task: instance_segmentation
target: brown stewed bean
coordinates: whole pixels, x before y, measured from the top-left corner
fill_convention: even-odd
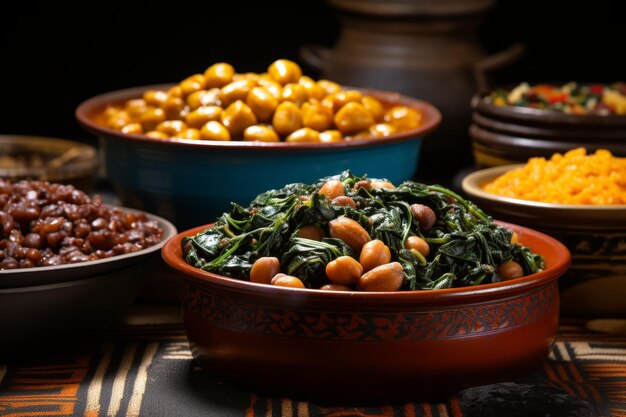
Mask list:
[[[406,248],[411,250],[412,249],[416,250],[426,258],[430,253],[430,247],[428,243],[422,238],[418,236],[409,236],[404,244]]]
[[[331,283],[330,284],[326,284],[322,286],[319,288],[320,290],[337,291],[354,291],[351,287],[343,285]]]
[[[417,220],[419,224],[420,230],[427,232],[432,229],[437,219],[435,214],[433,210],[429,207],[425,205],[421,204],[412,204],[410,207],[413,218]]]
[[[371,240],[364,245],[361,251],[359,261],[362,266],[364,271],[368,271],[378,266],[389,263],[391,260],[391,253],[389,247],[384,244],[381,240]]]
[[[329,232],[331,237],[341,239],[354,250],[356,254],[359,254],[364,244],[371,240],[370,236],[364,228],[356,221],[346,217],[339,217],[329,222]]]
[[[255,261],[251,269],[250,274],[250,281],[258,283],[270,284],[272,280],[280,271],[280,262],[278,258],[274,257],[261,257]]]
[[[393,262],[387,264],[381,265],[367,272],[361,276],[358,282],[357,288],[362,291],[374,291],[378,292],[391,291],[399,291],[404,281],[404,274],[402,265],[398,262]]]
[[[346,285],[354,285],[359,279],[363,272],[363,268],[360,263],[350,256],[341,256],[327,264],[325,269],[326,275],[331,282],[335,284]]]
[[[299,278],[292,276],[284,274],[277,274],[271,281],[271,285],[279,286],[295,288],[305,288],[304,284]]]
[[[342,182],[338,180],[329,180],[320,188],[319,193],[324,195],[332,200],[337,197],[345,195],[345,188]]]
[[[348,206],[354,208],[356,208],[356,204],[354,200],[351,197],[347,196],[338,196],[333,199],[331,203],[334,205],[343,206]]]
[[[498,266],[496,270],[497,274],[503,278],[503,280],[508,280],[522,277],[524,274],[522,266],[518,263],[512,260],[509,260],[502,263]]]
[[[321,241],[325,236],[324,230],[319,227],[311,225],[307,225],[299,229],[298,236],[304,238],[319,241]]]

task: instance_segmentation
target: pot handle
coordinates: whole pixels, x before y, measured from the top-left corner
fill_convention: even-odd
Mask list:
[[[326,47],[319,45],[309,44],[305,44],[300,47],[299,51],[299,55],[302,60],[316,70],[321,71],[325,69],[328,64],[332,54],[332,50]]]
[[[487,57],[477,62],[474,66],[474,75],[477,88],[479,94],[483,94],[488,92],[491,90],[489,80],[489,73],[510,65],[519,60],[525,52],[525,46],[521,43],[516,43],[508,48],[493,55]]]

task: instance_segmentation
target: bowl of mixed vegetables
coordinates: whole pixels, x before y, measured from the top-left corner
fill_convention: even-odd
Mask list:
[[[609,84],[596,84],[571,82],[563,84],[550,83],[536,84],[523,83],[511,88],[497,88],[486,94],[478,94],[472,99],[473,117],[470,133],[475,160],[478,166],[486,167],[525,162],[528,158],[538,156],[547,157],[556,152],[562,153],[577,147],[585,147],[591,150],[607,149],[619,156],[626,156],[626,84],[620,82]]]
[[[405,181],[396,185],[386,179],[371,178],[346,172],[310,183],[294,183],[262,193],[245,205],[234,204],[212,224],[189,229],[166,243],[162,254],[168,264],[185,275],[183,306],[185,327],[195,358],[214,372],[239,383],[298,397],[367,399],[434,398],[465,386],[522,375],[545,358],[557,328],[559,308],[557,278],[567,270],[570,254],[561,243],[539,232],[510,224],[496,223],[478,207],[447,188]]]
[[[228,208],[231,202],[252,200],[258,189],[282,187],[285,178],[309,182],[331,172],[352,168],[400,181],[411,178],[417,169],[423,136],[436,128],[442,118],[439,111],[429,103],[395,93],[345,87],[328,80],[316,80],[304,75],[296,63],[286,60],[277,60],[269,65],[266,73],[239,73],[228,63],[214,63],[202,74],[195,74],[176,84],[134,88],[105,94],[89,99],[78,107],[76,114],[80,124],[99,137],[107,173],[124,205],[156,213],[172,221],[181,229],[204,223]]]

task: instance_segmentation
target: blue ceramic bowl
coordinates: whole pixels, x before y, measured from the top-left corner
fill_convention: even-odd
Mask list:
[[[437,127],[441,119],[439,111],[431,104],[394,93],[371,90],[363,91],[381,100],[386,105],[406,105],[422,111],[424,118],[420,128],[386,137],[324,144],[247,142],[234,140],[230,142],[176,139],[159,140],[142,135],[125,134],[103,126],[99,119],[106,108],[132,98],[139,98],[146,89],[166,89],[168,84],[117,91],[97,96],[82,103],[76,110],[76,117],[83,127],[100,137],[100,149],[103,154],[106,171],[124,205],[159,214],[173,222],[181,229],[211,222],[220,214],[229,210],[231,202],[246,203],[254,198],[258,193],[294,182],[310,183],[321,177],[336,174],[348,168],[358,175],[367,174],[371,177],[386,178],[395,183],[412,178],[417,169],[422,137]]]

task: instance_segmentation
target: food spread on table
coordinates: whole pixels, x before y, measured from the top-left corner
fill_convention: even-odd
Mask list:
[[[584,148],[578,148],[569,151],[564,154],[556,153],[549,159],[537,157],[529,159],[528,163],[522,167],[510,170],[484,186],[484,190],[496,194],[509,197],[541,202],[567,204],[612,205],[626,204],[626,158],[616,158],[607,150],[598,150],[592,154],[588,154]]]
[[[212,226],[182,241],[184,256],[189,264],[210,272],[256,282],[281,286],[342,291],[355,290],[372,291],[425,290],[478,285],[516,278],[534,273],[544,268],[543,257],[516,243],[517,237],[508,229],[496,224],[479,208],[450,190],[440,186],[406,181],[396,187],[387,180],[359,177],[347,171],[339,175],[321,179],[312,184],[295,183],[261,193],[246,207],[234,203],[230,212],[224,213]]]
[[[501,89],[495,90],[484,98],[486,102],[500,106],[515,106],[556,111],[569,114],[584,115],[626,115],[626,83],[619,82],[608,85],[600,84],[588,84],[572,82],[563,85],[543,84],[530,85],[529,83],[523,82],[511,90]]]

